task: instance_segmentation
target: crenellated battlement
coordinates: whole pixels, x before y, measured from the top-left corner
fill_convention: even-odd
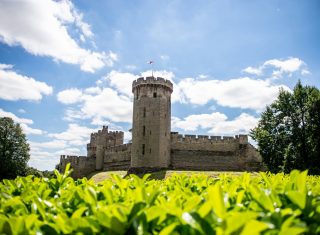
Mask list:
[[[148,77],[140,77],[132,82],[133,102],[133,113],[131,133],[132,133],[132,143],[124,144],[124,132],[120,131],[109,131],[108,126],[104,126],[99,131],[90,134],[90,141],[87,145],[87,157],[83,156],[61,156],[58,168],[62,173],[69,162],[73,169],[72,176],[76,178],[86,176],[95,171],[106,170],[120,170],[152,168],[154,169],[227,170],[262,170],[262,159],[257,151],[248,141],[248,135],[222,136],[199,135],[181,134],[177,132],[172,132],[169,136],[171,125],[171,97],[173,90],[173,83],[169,80],[159,77],[150,76]]]
[[[130,143],[125,144],[116,146],[112,146],[107,148],[106,151],[111,153],[118,152],[126,151],[130,148],[132,144]]]
[[[247,144],[248,142],[248,136],[246,135],[226,136],[218,136],[198,135],[190,135],[186,134],[184,135],[180,134],[177,132],[171,132],[171,139],[173,142],[177,142],[196,143],[205,143],[209,144],[218,143],[234,143]]]
[[[65,155],[61,155],[60,158],[60,162],[64,162],[73,164],[77,164],[76,165],[81,163],[82,162],[86,162],[88,158],[85,156],[81,156]]]
[[[133,82],[132,87],[132,91],[138,87],[140,86],[147,85],[159,85],[164,86],[170,89],[172,93],[173,89],[173,85],[170,80],[167,80],[163,78],[159,77],[141,77],[134,81]]]

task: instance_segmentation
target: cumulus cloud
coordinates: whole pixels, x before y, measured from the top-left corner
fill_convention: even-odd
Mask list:
[[[43,95],[50,95],[52,92],[52,87],[43,82],[36,81],[34,78],[29,77],[19,74],[12,70],[13,66],[5,64],[0,64],[0,98],[2,99],[14,101],[23,99],[26,100],[32,100],[37,101],[41,100]]]
[[[29,143],[31,147],[31,149],[36,150],[43,149],[41,148],[52,149],[61,149],[67,147],[67,145],[66,141],[62,140],[50,140],[52,141],[42,142],[37,142],[29,141]]]
[[[265,106],[271,103],[277,96],[280,88],[287,90],[291,90],[289,88],[283,85],[272,85],[269,81],[252,79],[247,77],[234,79],[225,81],[219,80],[198,80],[191,78],[187,78],[180,81],[177,85],[180,90],[180,94],[186,102],[198,105],[206,105],[210,100],[216,101],[219,105],[234,108],[251,109],[260,111],[265,108]]]
[[[67,89],[62,91],[57,94],[57,100],[64,104],[72,104],[77,103],[81,101],[82,93],[83,92],[78,89],[73,88],[71,89]]]
[[[82,90],[75,88],[68,89],[61,91],[57,94],[57,98],[61,103],[69,105],[78,104],[77,108],[69,108],[66,110],[64,120],[73,121],[77,119],[92,119],[91,125],[106,125],[111,123],[109,122],[132,122],[132,82],[139,77],[151,76],[151,71],[142,72],[139,76],[131,73],[125,73],[117,71],[112,71],[97,82],[97,86],[87,88]],[[171,80],[175,77],[173,73],[168,71],[154,71],[154,76]]]
[[[0,117],[8,117],[12,118],[14,122],[19,123],[25,134],[29,134],[38,135],[44,134],[44,131],[43,131],[39,129],[31,128],[29,125],[33,124],[33,120],[24,118],[17,117],[16,115],[10,112],[4,111],[4,110],[0,108]]]
[[[91,133],[96,131],[96,129],[89,128],[87,127],[72,123],[68,125],[68,129],[65,131],[58,133],[54,133],[48,134],[48,136],[60,141],[67,142],[69,147],[70,146],[85,146],[89,141],[90,135]]]
[[[107,74],[104,78],[105,80],[109,82],[110,86],[115,88],[118,92],[123,94],[129,97],[132,97],[132,83],[136,78],[137,80],[138,76],[131,73],[124,73],[116,71],[111,71],[111,72]]]
[[[86,144],[89,143],[90,133],[98,131],[95,129],[89,128],[85,126],[81,126],[77,124],[71,123],[66,130],[61,132],[55,133],[51,133],[46,136],[50,138],[50,140],[41,142],[29,141],[30,146],[31,150],[31,157],[29,163],[30,166],[33,166],[41,170],[52,170],[54,165],[58,164],[61,155],[86,155]]]
[[[260,76],[269,71],[267,70],[271,68],[272,74],[270,75],[274,78],[280,78],[285,74],[289,76],[290,77],[293,73],[298,72],[299,72],[303,75],[309,74],[310,73],[308,70],[305,62],[298,58],[290,57],[287,59],[273,59],[265,61],[261,66],[257,67],[252,67],[250,66],[242,70],[242,71],[246,73],[255,75]]]
[[[186,117],[181,119],[176,117],[172,117],[171,123],[172,125],[172,129],[187,131],[196,131],[200,129],[205,129],[209,133],[215,135],[229,135],[244,134],[248,134],[251,129],[255,127],[259,119],[255,117],[246,113],[242,113],[237,117],[232,120],[228,120],[228,118],[225,114],[218,112],[214,112],[210,114],[200,114],[190,115]]]
[[[104,66],[112,66],[117,59],[117,55],[112,52],[96,52],[80,47],[76,40],[68,32],[69,27],[79,29],[81,33],[80,37],[83,41],[87,38],[91,38],[93,35],[89,25],[83,21],[83,15],[77,11],[71,1],[35,0],[29,1],[0,1],[0,13],[1,17],[0,26],[0,41],[11,46],[17,45],[22,46],[25,50],[34,55],[53,57],[54,60],[72,64],[79,64],[82,71],[92,72]]]
[[[178,128],[187,131],[195,131],[200,128],[205,129],[209,128],[213,126],[218,123],[225,122],[223,121],[227,120],[227,116],[226,115],[219,112],[213,112],[215,113],[207,114],[198,114],[190,115],[182,119],[176,117],[172,117],[171,124],[172,122],[172,128]]]
[[[60,102],[66,104],[73,104],[78,103],[79,107],[77,109],[73,108],[69,108],[66,110],[64,119],[67,120],[72,121],[76,119],[92,119],[92,124],[96,125],[100,125],[105,124],[110,122],[108,120],[116,122],[131,122],[132,108],[132,101],[128,96],[120,94],[116,91],[110,88],[96,88],[92,87],[84,90],[72,89],[65,90],[58,93],[57,97]]]
[[[262,68],[255,68],[250,66],[242,70],[244,72],[250,74],[257,75],[259,75],[257,76],[262,75]]]

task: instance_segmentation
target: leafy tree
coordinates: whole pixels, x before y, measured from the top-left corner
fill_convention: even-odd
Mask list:
[[[2,117],[4,118],[0,118],[0,179],[8,178],[14,178],[19,175],[25,175],[27,172],[28,166],[27,168],[27,163],[30,157],[29,152],[30,148],[26,140],[26,137],[21,128],[19,124],[15,124],[13,120],[7,117]]]
[[[283,171],[288,172],[293,169],[309,169],[309,173],[314,174],[320,174],[320,91],[316,87],[308,86],[303,86],[299,80],[292,93],[281,89],[277,100],[267,107],[262,114],[258,126],[251,131],[252,138],[258,142],[259,150],[264,160],[270,171],[275,172]]]

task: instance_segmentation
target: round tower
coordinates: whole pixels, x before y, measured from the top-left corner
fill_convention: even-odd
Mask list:
[[[140,78],[133,82],[132,87],[132,91],[134,95],[133,110],[132,144],[131,159],[131,168],[140,168],[144,167],[149,168],[167,168],[170,163],[170,141],[171,119],[171,94],[173,90],[173,84],[168,80],[162,78],[149,77],[145,78]]]

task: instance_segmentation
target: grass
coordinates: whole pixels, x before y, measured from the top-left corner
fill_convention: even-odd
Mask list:
[[[186,171],[168,170],[166,171],[158,171],[151,173],[151,177],[149,178],[156,179],[164,179],[169,177],[173,175],[174,174],[193,175],[197,175],[201,174],[206,175],[210,177],[217,177],[221,174],[229,174],[237,176],[242,174],[245,172],[227,171]],[[95,172],[89,175],[88,178],[93,180],[96,183],[102,182],[103,180],[110,179],[112,174],[114,174],[118,175],[123,178],[127,175],[127,171],[108,171],[100,172],[102,171],[98,172]]]

